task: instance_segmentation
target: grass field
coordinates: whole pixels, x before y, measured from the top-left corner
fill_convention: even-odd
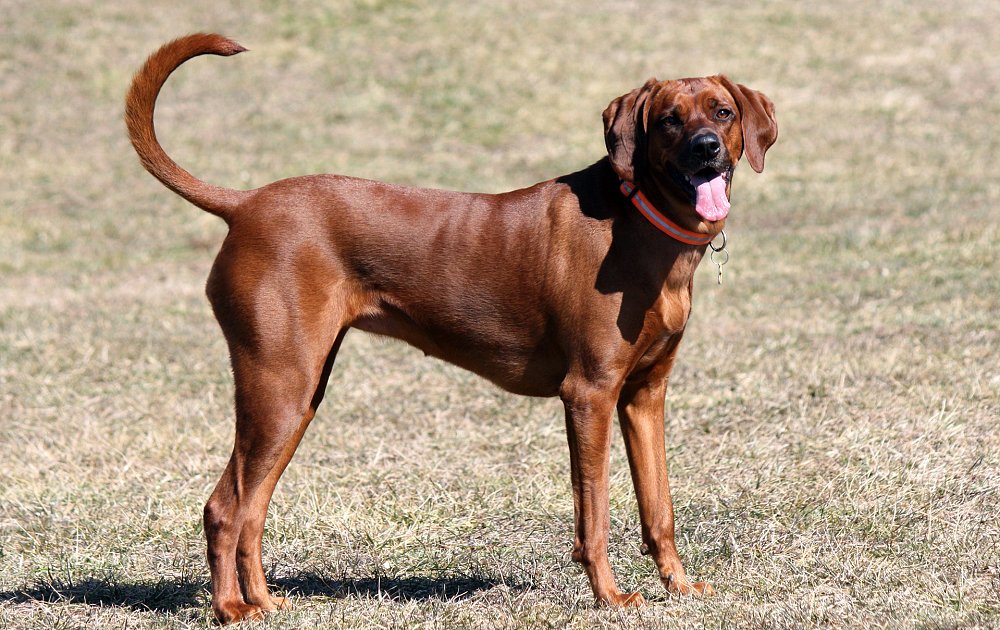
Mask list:
[[[210,627],[201,509],[232,448],[231,380],[225,346],[202,290],[225,225],[172,195],[141,169],[123,132],[122,99],[131,74],[157,45],[188,31],[219,30],[252,49],[246,56],[194,60],[169,82],[158,104],[158,133],[171,156],[208,182],[247,189],[296,173],[335,172],[417,185],[495,192],[523,186],[586,166],[604,154],[600,113],[609,101],[646,80],[722,72],[772,97],[782,132],[761,176],[740,167],[728,227],[732,256],[721,288],[707,262],[698,274],[693,315],[668,394],[666,424],[681,555],[691,576],[712,581],[719,594],[707,600],[667,599],[650,561],[638,554],[639,524],[623,449],[616,436],[612,453],[611,556],[620,584],[653,600],[644,610],[595,610],[584,575],[571,561],[572,505],[562,408],[557,400],[518,398],[395,342],[349,334],[325,402],[274,496],[265,541],[265,565],[275,590],[294,599],[295,609],[268,618],[260,628],[355,627],[943,628],[1000,627],[1000,181],[995,174],[1000,148],[1000,5],[993,0],[701,3],[675,1],[431,2],[376,0],[140,3],[121,0],[0,0],[0,628]]]

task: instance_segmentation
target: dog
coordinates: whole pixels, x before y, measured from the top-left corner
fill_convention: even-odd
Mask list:
[[[602,114],[608,155],[580,171],[503,194],[476,194],[404,187],[339,175],[314,175],[284,179],[248,192],[222,188],[198,180],[169,158],[156,139],[153,123],[155,99],[170,74],[186,60],[204,54],[231,56],[246,49],[217,34],[194,34],[170,42],[151,55],[135,76],[126,98],[125,116],[130,139],[145,169],[182,198],[224,220],[230,227],[209,275],[206,292],[228,344],[235,383],[236,436],[232,455],[203,512],[214,615],[224,623],[256,618],[290,603],[269,593],[261,558],[262,534],[271,493],[321,402],[339,348],[350,327],[400,339],[433,356],[477,373],[508,391],[529,396],[560,397],[564,405],[570,456],[575,528],[572,558],[584,568],[597,603],[614,607],[643,605],[642,594],[620,592],[609,564],[609,455],[613,412],[618,413],[639,508],[643,553],[650,555],[669,594],[711,594],[710,584],[688,580],[677,550],[665,451],[664,401],[666,386],[691,310],[694,273],[707,248],[726,225],[733,172],[743,154],[755,172],[763,171],[765,153],[778,138],[774,108],[767,96],[720,76],[664,81],[652,80],[611,102]]]

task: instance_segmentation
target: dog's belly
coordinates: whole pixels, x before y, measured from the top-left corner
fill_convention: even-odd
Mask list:
[[[443,326],[438,322],[417,322],[401,309],[383,304],[376,313],[364,315],[352,323],[352,327],[379,335],[400,339],[430,355],[478,374],[510,392],[522,395],[546,397],[558,395],[560,385],[565,377],[567,369],[566,359],[555,343],[545,336],[530,339],[489,329],[494,328],[487,325],[477,329]]]

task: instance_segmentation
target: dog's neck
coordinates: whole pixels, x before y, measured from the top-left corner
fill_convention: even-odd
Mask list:
[[[610,243],[608,262],[622,273],[656,293],[663,291],[689,290],[690,283],[708,245],[688,245],[668,236],[650,222],[632,203],[620,189],[621,179],[606,157],[583,170],[560,177],[555,182],[568,186],[579,202],[583,214],[604,224],[609,231]],[[671,207],[657,195],[651,196],[642,188],[647,197],[662,215]],[[679,223],[676,217],[670,216],[673,223]],[[615,290],[609,285],[606,290]]]
[[[620,179],[606,158],[578,172],[561,177],[557,181],[568,186],[580,203],[580,210],[584,215],[601,223],[608,230],[609,248],[598,275],[598,289],[607,294],[622,290],[620,278],[628,278],[630,288],[641,287],[640,293],[647,296],[651,305],[656,294],[681,292],[689,293],[693,277],[708,245],[689,245],[671,238],[658,229],[634,207],[628,198],[620,189]]]

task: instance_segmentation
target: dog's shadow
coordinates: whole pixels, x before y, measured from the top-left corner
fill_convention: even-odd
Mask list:
[[[207,600],[208,581],[182,578],[130,583],[104,578],[87,578],[72,580],[51,577],[46,580],[38,580],[34,586],[0,593],[0,603],[23,603],[38,602],[83,604],[102,607],[117,607],[135,610],[173,613],[186,608],[201,607]]]
[[[527,585],[477,575],[451,576],[445,578],[416,576],[403,578],[381,577],[358,579],[330,579],[320,575],[308,573],[293,577],[268,580],[279,591],[292,596],[321,596],[339,598],[357,598],[384,597],[401,601],[460,600],[469,598],[480,592],[504,585],[515,591],[527,590]]]
[[[125,608],[138,611],[173,613],[186,609],[206,607],[209,601],[208,581],[182,578],[130,583],[98,578],[87,578],[68,582],[53,578],[24,589],[0,592],[0,603],[51,602],[85,604],[92,606]],[[400,601],[462,600],[501,585],[516,591],[524,591],[527,586],[487,577],[473,575],[440,577],[377,577],[354,579],[332,579],[316,573],[306,573],[296,576],[269,579],[273,593],[294,597],[365,598],[384,597]]]

